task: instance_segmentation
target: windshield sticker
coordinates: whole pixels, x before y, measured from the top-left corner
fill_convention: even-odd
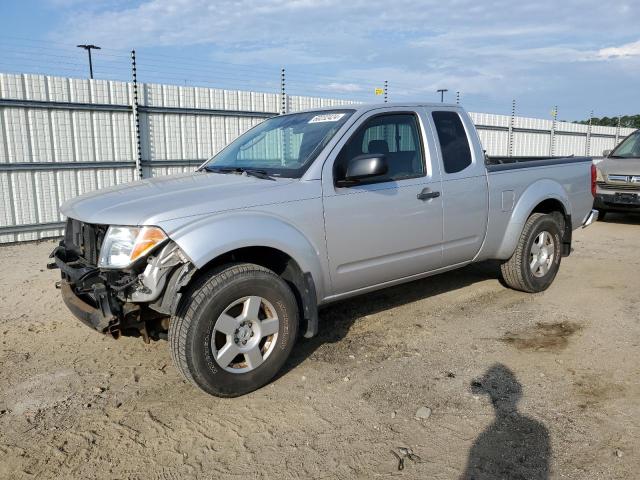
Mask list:
[[[314,116],[308,123],[310,124],[314,123],[331,122],[335,122],[340,120],[346,114],[342,113],[332,113],[330,114],[323,114]]]

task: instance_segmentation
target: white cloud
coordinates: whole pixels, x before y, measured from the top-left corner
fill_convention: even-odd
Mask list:
[[[640,56],[640,39],[639,41],[628,43],[615,47],[609,47],[600,49],[597,53],[597,57],[605,59],[631,57]]]
[[[48,0],[69,4],[64,13],[66,19],[51,35],[53,39],[71,44],[91,42],[105,47],[125,50],[146,48],[156,53],[166,47],[185,55],[156,68],[180,71],[180,60],[206,55],[205,60],[251,65],[242,71],[254,76],[254,66],[264,72],[265,79],[277,78],[280,67],[286,67],[288,84],[302,93],[311,88],[343,95],[365,96],[385,80],[389,80],[391,97],[432,98],[440,87],[509,106],[511,98],[530,96],[532,106],[540,102],[540,96],[553,95],[550,105],[581,93],[588,102],[593,96],[593,84],[624,75],[635,80],[640,73],[630,58],[640,56],[640,43],[635,32],[640,19],[640,7],[623,0],[565,0],[543,0],[515,3],[510,0],[453,0],[449,2],[438,0],[217,0],[145,0],[133,4],[122,0],[100,0],[100,6],[89,10],[74,5],[76,0]],[[145,56],[140,54],[140,69],[144,72]],[[599,65],[605,60],[611,63],[606,70]],[[215,81],[215,72],[205,72]]]
[[[352,83],[345,83],[333,82],[328,84],[322,85],[319,87],[331,91],[344,93],[360,92],[364,90],[363,86],[358,84]]]

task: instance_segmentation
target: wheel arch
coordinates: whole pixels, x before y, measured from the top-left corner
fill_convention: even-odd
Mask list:
[[[315,335],[318,329],[317,298],[316,286],[311,273],[304,271],[296,260],[287,253],[274,247],[262,246],[248,246],[230,250],[213,258],[198,270],[190,282],[196,282],[202,275],[228,264],[237,263],[250,263],[259,265],[272,271],[282,278],[289,286],[293,292],[297,302],[302,323],[300,329],[305,337],[309,338]]]
[[[318,300],[323,298],[327,287],[320,252],[300,230],[288,222],[276,216],[263,213],[249,212],[234,212],[234,213],[200,219],[182,227],[170,235],[197,269],[188,284],[192,284],[203,274],[226,263],[241,262],[253,263],[269,269],[281,276],[290,286],[298,300],[302,322],[301,329],[306,337],[314,336],[317,331],[317,308]]]
[[[567,256],[571,249],[572,228],[571,211],[571,203],[565,190],[558,182],[548,179],[542,179],[529,186],[517,201],[508,224],[502,241],[494,258],[504,260],[509,259],[515,250],[527,219],[534,213],[558,214],[563,223],[562,228],[563,232],[562,247],[563,256]]]

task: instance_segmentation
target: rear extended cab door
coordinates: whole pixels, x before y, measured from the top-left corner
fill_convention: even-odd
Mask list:
[[[470,261],[477,255],[485,238],[488,219],[488,184],[483,150],[475,127],[469,116],[460,107],[450,106],[425,107],[426,116],[431,125],[432,134],[442,172],[442,197],[444,214],[443,221],[443,261],[449,266]]]
[[[323,166],[322,177],[325,230],[332,288],[335,297],[357,292],[442,267],[442,204],[440,174],[428,121],[420,107],[394,107],[369,110],[359,118],[331,152]],[[416,160],[422,165],[422,171],[409,175],[398,175],[394,178],[374,180],[347,187],[336,185],[337,169],[341,168],[343,152],[353,153],[354,146],[365,152],[372,148],[386,148],[389,153],[389,161],[402,163],[414,147],[418,150],[411,160],[414,169]],[[402,116],[403,127],[394,126],[394,116]],[[413,133],[409,134],[407,118],[413,119],[411,124]],[[433,198],[424,198],[423,192],[432,192]],[[390,164],[390,177],[397,166]]]

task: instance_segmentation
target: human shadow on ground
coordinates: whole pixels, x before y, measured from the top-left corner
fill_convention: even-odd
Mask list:
[[[459,480],[483,480],[487,479],[518,480],[545,480],[549,479],[550,463],[552,454],[548,429],[543,424],[518,412],[517,405],[522,395],[522,387],[513,372],[506,365],[496,364],[487,370],[482,378],[471,382],[471,389],[474,393],[488,395],[495,411],[495,421],[478,436],[470,450],[466,468]]]

